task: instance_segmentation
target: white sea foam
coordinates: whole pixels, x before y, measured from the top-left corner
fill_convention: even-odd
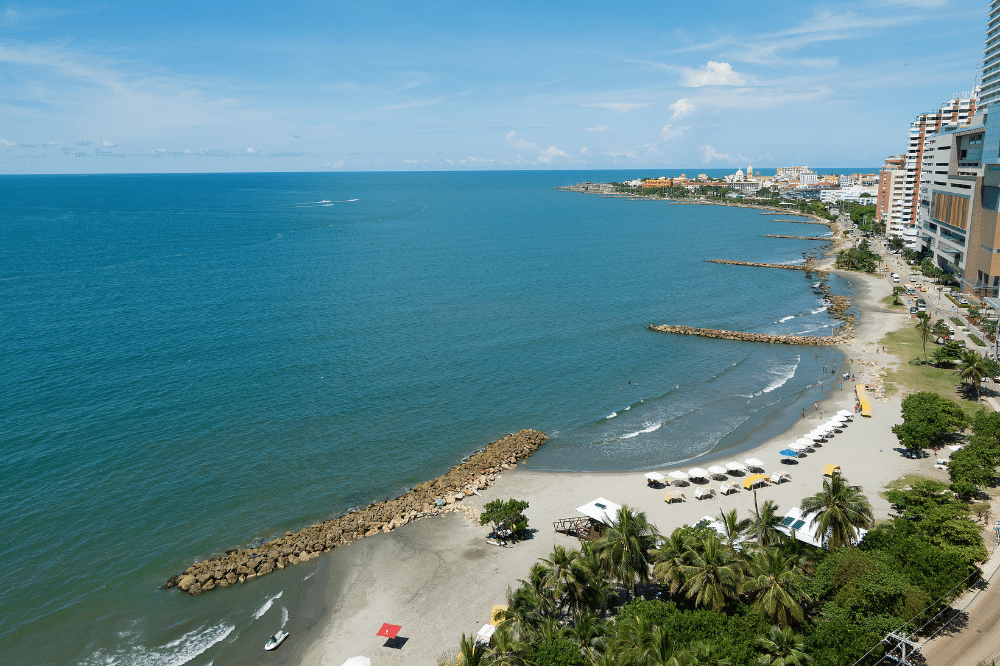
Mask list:
[[[827,307],[828,306],[824,305],[820,307],[811,311],[810,314],[818,314],[827,310]]]
[[[266,600],[262,606],[255,612],[254,617],[256,619],[258,619],[264,615],[272,606],[273,602],[282,596],[283,592],[279,591],[276,595]]]
[[[657,422],[653,423],[645,421],[643,429],[633,432],[624,434],[619,437],[619,439],[626,439],[633,438],[641,434],[644,434],[656,431],[662,426],[662,422]]]
[[[281,629],[284,629],[289,619],[289,615],[287,607],[282,606],[282,616]]]
[[[124,645],[112,651],[98,650],[80,663],[86,666],[118,666],[124,664],[141,664],[145,666],[180,666],[194,659],[216,644],[226,639],[236,629],[235,625],[222,623],[208,627],[203,626],[159,647],[151,648],[141,645]]]
[[[794,374],[798,364],[798,359],[793,364],[777,366],[768,372],[775,378],[759,393],[768,393],[784,385]]]
[[[784,317],[779,320],[779,324],[790,320],[794,318],[795,318],[796,315],[790,315],[785,317]]]
[[[631,408],[631,406],[627,406],[624,411],[629,411]]]
[[[612,412],[611,414],[605,417],[608,421],[609,420],[614,418],[618,416],[617,412]]]

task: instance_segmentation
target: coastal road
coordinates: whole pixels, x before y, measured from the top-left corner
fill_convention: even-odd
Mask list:
[[[1000,576],[997,571],[1000,564],[1000,548],[998,548],[984,567],[985,586],[969,593],[952,606],[965,612],[966,623],[963,627],[961,617],[925,644],[921,651],[928,666],[974,666],[983,662],[989,665],[993,659],[1000,660]]]

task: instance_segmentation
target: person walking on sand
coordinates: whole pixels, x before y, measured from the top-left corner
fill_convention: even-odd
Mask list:
[[[804,418],[805,417],[804,408],[802,410],[802,418]]]
[[[814,402],[814,407],[818,412],[818,402]]]
[[[842,392],[843,388],[843,384],[841,381],[840,385],[840,389]]]

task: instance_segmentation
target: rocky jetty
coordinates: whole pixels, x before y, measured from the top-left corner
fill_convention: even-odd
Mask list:
[[[805,345],[811,345],[815,346],[839,344],[845,342],[845,338],[838,336],[809,336],[765,334],[715,329],[698,328],[678,325],[658,325],[650,324],[649,330],[667,333],[754,342],[760,342],[776,344]]]
[[[832,236],[820,237],[798,236],[791,235],[787,235],[765,234],[764,237],[775,238],[795,239],[799,239],[817,241],[828,241],[832,242],[836,239]]]
[[[704,260],[710,263],[715,263],[756,267],[803,271],[816,274],[825,277],[828,272],[817,268],[814,262],[810,260],[803,264],[779,264],[716,259]]]
[[[371,504],[364,508],[295,532],[286,532],[285,536],[254,547],[227,551],[224,555],[193,564],[182,573],[170,578],[162,589],[177,588],[194,595],[246,581],[313,558],[336,547],[364,537],[391,530],[414,520],[443,513],[458,512],[478,522],[478,510],[460,504],[464,498],[492,485],[498,474],[514,468],[547,440],[545,433],[525,429],[490,444],[438,478],[418,485],[401,497]]]
[[[805,224],[815,224],[827,226],[831,226],[830,222],[819,220],[821,219],[811,219],[807,220],[797,219],[777,219],[773,222],[783,222]]]

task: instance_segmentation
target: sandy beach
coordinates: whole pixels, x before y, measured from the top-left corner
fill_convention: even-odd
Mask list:
[[[686,502],[668,504],[663,501],[664,489],[648,488],[642,473],[557,473],[532,471],[528,463],[503,474],[492,487],[464,502],[478,509],[492,499],[513,497],[529,501],[530,539],[507,548],[486,543],[487,530],[456,514],[424,520],[338,548],[318,565],[328,591],[323,616],[280,655],[280,662],[310,665],[338,666],[357,654],[369,657],[373,664],[436,664],[439,656],[456,651],[461,635],[474,635],[488,620],[492,605],[505,602],[507,588],[525,576],[534,560],[550,555],[554,545],[578,547],[578,539],[554,532],[553,521],[578,515],[574,508],[600,497],[644,511],[661,533],[736,508],[744,518],[754,511],[754,493],[747,490],[697,501],[693,485],[677,489],[686,494]],[[757,491],[757,501],[775,500],[782,514],[821,489],[823,465],[837,463],[850,483],[861,486],[874,507],[876,520],[887,518],[890,504],[878,494],[890,482],[911,472],[946,479],[946,472],[933,469],[933,461],[905,459],[891,427],[900,422],[900,403],[906,389],[896,391],[885,400],[874,400],[872,418],[857,417],[840,432],[792,465],[781,464],[779,451],[840,409],[854,409],[853,383],[839,389],[841,373],[854,371],[860,384],[878,380],[876,366],[888,367],[901,361],[877,350],[876,343],[887,333],[909,324],[909,315],[887,311],[878,301],[892,291],[886,277],[843,273],[855,286],[854,306],[861,312],[853,340],[841,347],[846,362],[826,388],[826,399],[785,433],[752,450],[734,454],[719,453],[686,463],[681,469],[755,457],[764,462],[766,471],[788,470],[792,480]],[[375,633],[384,621],[402,626],[402,647],[389,647]]]

